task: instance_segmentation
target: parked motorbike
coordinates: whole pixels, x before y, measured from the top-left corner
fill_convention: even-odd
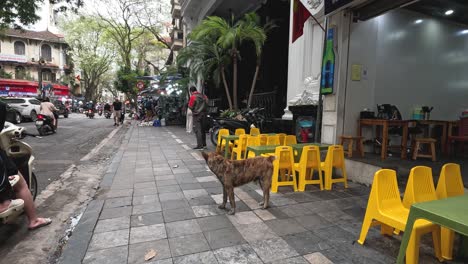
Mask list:
[[[111,117],[111,111],[105,111],[104,116],[106,117],[104,118],[110,119]]]
[[[58,120],[56,117],[56,125],[54,126],[52,118],[48,116],[40,114],[38,114],[37,117],[35,124],[40,136],[43,136],[50,133],[51,134],[57,133],[56,132],[58,124]]]
[[[0,133],[0,149],[4,150],[9,158],[13,161],[24,178],[31,192],[33,199],[35,199],[38,191],[37,178],[33,171],[33,162],[35,158],[32,154],[32,150],[31,146],[21,140],[26,136],[35,136],[26,132],[24,127],[20,127],[8,122],[5,122],[5,128]],[[11,212],[10,214],[0,218],[0,223],[5,223],[9,222],[22,213],[23,209]],[[15,176],[9,183],[13,186],[19,181],[19,176]]]
[[[91,109],[89,109],[88,112],[87,116],[91,119],[93,119],[95,114],[93,110]]]
[[[264,108],[245,109],[241,114],[246,120],[242,120],[223,118],[214,118],[208,115],[207,118],[209,123],[210,129],[210,138],[212,143],[216,146],[219,132],[220,129],[228,129],[230,132],[230,134],[234,134],[236,129],[241,128],[245,129],[246,133],[249,133],[251,127],[258,127],[262,132],[265,119],[263,114]]]

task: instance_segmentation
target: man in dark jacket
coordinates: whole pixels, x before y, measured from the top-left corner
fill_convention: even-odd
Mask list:
[[[199,150],[203,150],[206,146],[206,135],[203,128],[203,121],[205,118],[208,106],[208,98],[202,94],[197,91],[196,87],[192,86],[189,90],[191,94],[190,101],[189,99],[188,107],[192,110],[193,120],[193,128],[196,136],[197,142],[197,146],[193,149]]]

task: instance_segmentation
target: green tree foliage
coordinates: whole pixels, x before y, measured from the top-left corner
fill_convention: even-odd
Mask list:
[[[2,0],[0,3],[0,30],[10,27],[21,28],[19,27],[31,25],[39,20],[39,16],[36,14],[40,5],[45,1],[43,0]],[[47,0],[56,7],[54,10],[56,12],[63,12],[69,10],[76,11],[84,4],[83,0]]]

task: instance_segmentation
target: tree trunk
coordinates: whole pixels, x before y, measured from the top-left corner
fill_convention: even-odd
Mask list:
[[[259,71],[260,65],[260,63],[257,63],[255,73],[252,82],[251,89],[249,95],[247,106],[247,108],[250,108],[254,91],[255,89],[256,84]]]
[[[221,67],[221,71],[223,83],[224,85],[227,98],[229,106],[229,109],[232,110],[233,108],[233,106],[229,90],[227,82],[225,76],[224,67]]]
[[[237,52],[234,48],[233,55],[233,104],[234,110],[237,110],[238,108],[238,104],[237,91],[238,87],[237,70]]]

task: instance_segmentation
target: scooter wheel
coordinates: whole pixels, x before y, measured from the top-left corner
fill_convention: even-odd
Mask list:
[[[217,142],[219,131],[220,128],[218,127],[214,127],[216,128],[212,128],[210,135],[210,137],[211,141],[214,146],[217,146]]]
[[[40,136],[44,136],[45,134],[44,130],[42,127],[38,129],[38,131]]]

